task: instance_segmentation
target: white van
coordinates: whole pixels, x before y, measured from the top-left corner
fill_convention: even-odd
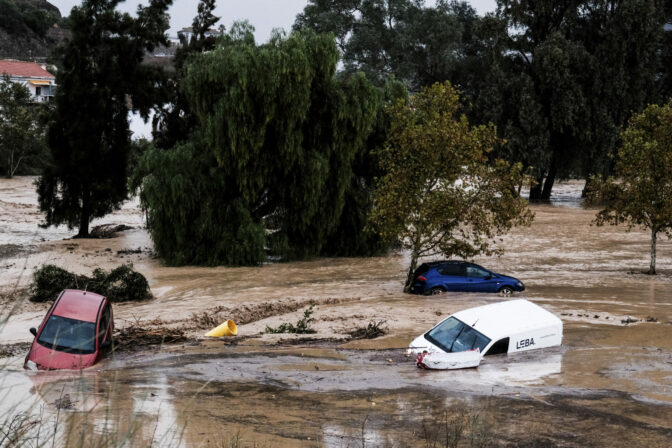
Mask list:
[[[537,305],[524,299],[518,299],[468,309],[455,313],[442,321],[425,333],[413,340],[409,346],[409,352],[414,354],[431,353],[443,353],[447,354],[472,352],[469,357],[480,361],[483,356],[506,353],[512,353],[561,345],[563,328],[562,321],[556,316]],[[462,367],[475,367],[477,365],[465,365]]]

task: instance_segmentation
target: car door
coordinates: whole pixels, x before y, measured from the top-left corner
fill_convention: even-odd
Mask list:
[[[467,279],[467,290],[470,292],[492,292],[496,282],[490,272],[479,266],[475,265],[469,265],[466,267]]]
[[[450,263],[439,267],[437,271],[441,276],[441,281],[442,285],[446,291],[464,291],[467,286],[467,279],[465,271],[465,267],[463,263]]]
[[[107,341],[111,335],[111,310],[108,302],[104,307],[101,313],[98,324],[97,339],[97,356],[98,358],[103,354],[101,349],[103,342]]]

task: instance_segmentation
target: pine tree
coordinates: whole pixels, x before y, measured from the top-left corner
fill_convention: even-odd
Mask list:
[[[158,43],[167,44],[164,33],[168,27],[166,11],[172,0],[151,0],[147,7],[139,7],[137,19],[114,10],[121,0],[85,0],[81,6],[73,8],[70,17],[72,37],[59,51],[58,88],[55,97],[55,110],[48,129],[48,145],[54,162],[45,168],[38,182],[39,207],[45,214],[45,225],[67,224],[70,228],[79,227],[78,237],[87,237],[90,220],[118,209],[127,196],[127,175],[130,144],[128,118],[129,110],[137,110],[146,118],[155,101],[157,93],[156,84],[162,77],[161,69],[142,64],[145,51],[151,51]]]

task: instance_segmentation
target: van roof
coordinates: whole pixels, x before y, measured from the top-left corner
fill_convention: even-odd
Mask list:
[[[79,320],[89,322],[96,322],[98,312],[102,303],[105,299],[105,297],[92,292],[77,290],[64,290],[61,297],[53,311],[53,315]]]
[[[451,315],[472,327],[494,341],[510,336],[519,334],[526,331],[562,325],[562,320],[543,308],[533,303],[523,299],[518,299],[471,308],[458,312]]]

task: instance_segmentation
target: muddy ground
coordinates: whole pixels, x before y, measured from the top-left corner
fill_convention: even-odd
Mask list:
[[[536,217],[531,228],[517,229],[501,241],[507,252],[502,257],[475,259],[490,269],[520,278],[528,289],[520,295],[556,313],[564,322],[563,347],[520,355],[487,357],[478,369],[433,373],[417,369],[403,350],[413,338],[450,313],[468,307],[505,300],[497,295],[449,293],[432,297],[412,296],[401,293],[407,259],[403,254],[357,259],[322,259],[249,268],[168,268],[155,259],[136,201],[98,223],[119,223],[135,227],[111,239],[69,240],[67,228],[41,229],[30,178],[0,181],[0,316],[10,316],[0,331],[0,343],[5,353],[0,407],[7,416],[25,411],[50,424],[58,421],[58,440],[109,441],[108,428],[142,446],[445,446],[445,430],[487,446],[672,446],[672,245],[667,240],[659,241],[659,276],[643,275],[648,265],[648,235],[644,232],[625,233],[622,227],[591,227],[595,211],[580,206],[580,182],[561,183],[551,204],[533,206]],[[48,306],[25,301],[32,270],[47,262],[88,275],[96,266],[110,269],[128,261],[148,278],[155,299],[141,304],[119,304],[114,307],[117,328],[183,334],[176,344],[135,346],[131,343],[83,374],[58,372],[25,373],[20,365],[31,336],[27,328],[38,325]],[[315,303],[314,335],[265,334],[265,327],[296,322],[311,303]],[[231,317],[239,326],[239,336],[222,341],[202,338],[209,326]],[[390,332],[380,338],[353,340],[349,333],[373,321],[385,320]],[[94,438],[77,439],[84,428],[93,428]]]

